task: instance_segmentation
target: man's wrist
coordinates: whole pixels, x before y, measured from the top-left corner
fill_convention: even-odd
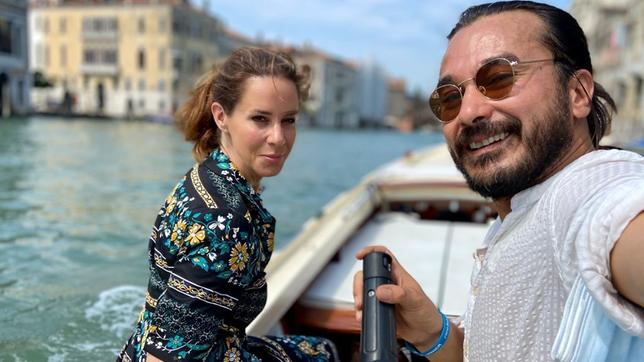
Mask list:
[[[449,336],[450,330],[450,323],[446,316],[439,309],[438,312],[440,318],[440,322],[431,324],[439,328],[438,330],[425,334],[425,338],[413,341],[406,341],[408,349],[415,354],[423,356],[428,356],[436,352],[444,346]]]

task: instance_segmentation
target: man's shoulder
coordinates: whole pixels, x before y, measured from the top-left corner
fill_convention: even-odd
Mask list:
[[[634,152],[616,149],[600,149],[586,154],[569,164],[561,173],[559,187],[564,186],[561,184],[571,184],[578,188],[582,186],[592,187],[593,184],[619,181],[621,179],[627,179],[638,178],[644,181],[644,157]]]
[[[570,164],[550,179],[544,189],[540,200],[548,215],[559,220],[567,220],[565,216],[579,213],[592,212],[594,208],[590,208],[590,204],[596,206],[606,201],[623,198],[626,191],[632,194],[644,193],[644,157],[630,151],[614,150],[597,150],[584,155]]]

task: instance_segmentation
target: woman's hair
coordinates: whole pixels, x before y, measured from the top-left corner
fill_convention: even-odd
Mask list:
[[[248,78],[265,76],[283,78],[292,82],[296,87],[300,103],[306,99],[308,91],[308,84],[309,68],[305,65],[300,71],[288,54],[263,48],[253,47],[244,47],[235,50],[221,65],[216,65],[198,81],[189,98],[179,109],[176,114],[177,127],[184,133],[185,139],[194,143],[193,150],[193,157],[199,162],[206,158],[212,151],[219,146],[220,138],[220,133],[214,121],[211,111],[212,102],[218,102],[227,114],[231,114],[240,100],[245,90],[245,82]]]
[[[565,11],[549,5],[530,1],[506,1],[473,6],[467,9],[462,13],[458,22],[448,36],[449,40],[461,29],[471,24],[479,18],[504,12],[518,10],[528,11],[541,19],[546,26],[546,30],[541,36],[540,42],[552,52],[561,83],[565,86],[572,76],[576,78],[575,71],[582,69],[586,69],[593,75],[593,70],[586,37],[575,18]],[[600,140],[609,130],[612,119],[611,111],[616,112],[617,108],[615,102],[605,89],[599,83],[594,82],[595,90],[591,100],[591,110],[586,119],[593,144],[596,148]]]

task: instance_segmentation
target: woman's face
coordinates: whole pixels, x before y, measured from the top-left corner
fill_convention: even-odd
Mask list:
[[[234,109],[230,114],[226,114],[220,104],[216,102],[212,104],[211,110],[214,118],[221,132],[221,146],[233,163],[254,188],[258,189],[261,178],[275,175],[280,172],[294,144],[296,133],[296,120],[299,110],[299,99],[295,84],[291,81],[280,77],[262,76],[255,76],[247,79],[244,84],[242,96]]]

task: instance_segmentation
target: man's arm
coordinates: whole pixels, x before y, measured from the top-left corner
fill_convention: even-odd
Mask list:
[[[617,241],[610,255],[610,265],[612,277],[612,282],[616,289],[621,295],[640,307],[644,307],[644,212],[640,212],[627,226],[621,236]]]

